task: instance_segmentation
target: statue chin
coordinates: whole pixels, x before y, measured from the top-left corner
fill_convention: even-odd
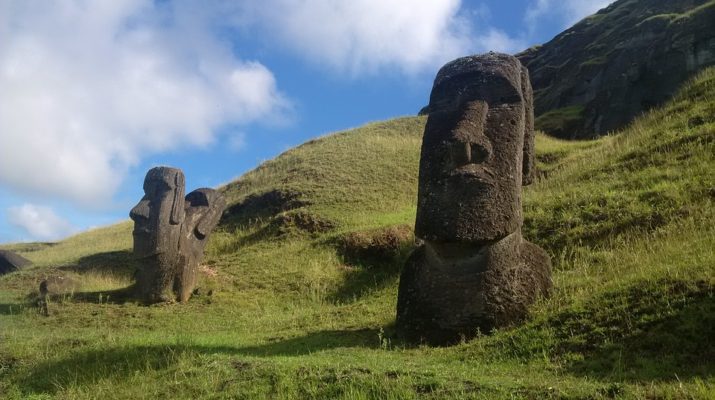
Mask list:
[[[135,234],[134,237],[133,252],[136,257],[141,258],[145,258],[153,256],[159,253],[158,249],[153,245],[153,241],[146,235],[139,235]]]

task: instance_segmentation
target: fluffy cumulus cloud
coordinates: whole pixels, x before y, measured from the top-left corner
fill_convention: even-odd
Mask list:
[[[615,0],[532,0],[532,2],[526,11],[525,18],[526,25],[533,31],[539,23],[546,19],[556,20],[564,28],[569,27],[583,18],[594,13],[607,6]]]
[[[32,204],[24,204],[21,206],[8,208],[8,221],[13,225],[20,228],[29,234],[33,239],[46,240],[56,240],[67,236],[78,231],[70,223],[57,215],[51,208]]]
[[[127,170],[146,154],[188,145],[206,145],[213,141],[219,128],[225,125],[246,123],[283,112],[289,105],[278,89],[273,74],[261,63],[238,59],[214,28],[214,15],[197,3],[142,0],[83,1],[69,0],[46,1],[34,0],[0,2],[0,168],[0,182],[24,193],[61,196],[86,204],[96,204],[111,198]]]
[[[469,24],[460,14],[460,0],[355,0],[345,1],[323,0],[265,0],[260,2],[243,2],[238,8],[239,24],[257,24],[265,33],[285,46],[309,59],[314,63],[354,75],[369,74],[384,68],[396,68],[404,72],[412,73],[441,64],[455,57],[466,54],[472,46]]]

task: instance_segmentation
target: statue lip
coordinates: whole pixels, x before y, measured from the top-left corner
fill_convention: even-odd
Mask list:
[[[484,166],[477,164],[473,163],[469,163],[458,167],[453,170],[449,175],[453,178],[462,178],[471,180],[479,182],[479,183],[488,184],[494,179],[494,175],[492,171]]]

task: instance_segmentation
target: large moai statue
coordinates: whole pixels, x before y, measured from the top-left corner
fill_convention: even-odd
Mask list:
[[[225,205],[225,201],[222,195],[214,190],[204,188],[193,191],[184,198],[185,188],[185,180],[183,172],[179,169],[167,167],[155,167],[148,171],[144,183],[145,194],[138,204],[131,210],[130,217],[135,223],[133,232],[135,256],[140,260],[141,266],[137,273],[136,286],[138,296],[147,303],[155,303],[175,300],[186,301],[194,290],[198,265],[203,256],[203,249],[210,233],[217,224]]]
[[[433,86],[421,151],[415,235],[425,242],[411,254],[401,274],[397,308],[397,330],[408,340],[438,344],[448,344],[521,321],[527,316],[527,308],[540,295],[548,295],[551,288],[550,259],[544,250],[522,238],[521,187],[532,182],[534,175],[534,143],[532,90],[527,71],[516,58],[505,54],[490,53],[483,55],[460,58],[444,65],[438,73]]]

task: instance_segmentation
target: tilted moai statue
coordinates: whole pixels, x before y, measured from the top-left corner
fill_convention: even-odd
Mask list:
[[[222,194],[212,189],[202,188],[193,191],[186,196],[186,213],[179,247],[181,251],[181,261],[174,289],[180,301],[184,302],[188,300],[196,286],[198,266],[203,257],[204,248],[211,232],[219,222],[226,205],[225,199]]]
[[[198,265],[203,256],[203,249],[210,233],[217,224],[225,205],[225,200],[221,194],[212,189],[199,189],[192,192],[184,198],[185,188],[185,180],[183,172],[179,169],[167,167],[155,167],[148,171],[144,183],[144,196],[130,212],[130,217],[134,222],[134,254],[142,263],[137,275],[136,287],[139,295],[146,303],[152,303],[175,300],[186,301],[194,290]]]
[[[547,295],[551,287],[550,259],[544,250],[522,238],[521,186],[531,183],[534,176],[534,142],[532,90],[527,71],[516,58],[505,54],[490,53],[483,55],[460,58],[445,65],[438,73],[433,86],[421,151],[415,235],[425,242],[411,254],[401,274],[397,308],[397,329],[406,339],[434,344],[448,344],[521,321],[526,317],[528,307],[540,295]]]

